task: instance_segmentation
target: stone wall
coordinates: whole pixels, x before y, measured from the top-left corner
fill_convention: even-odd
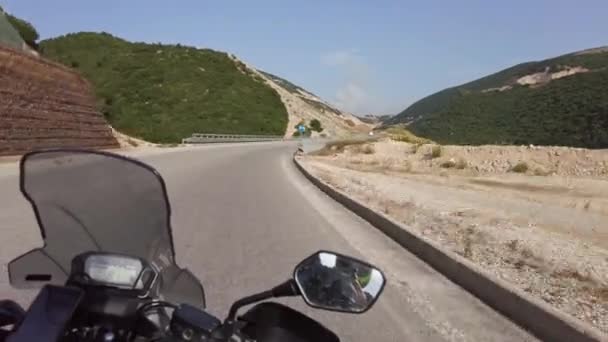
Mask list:
[[[21,154],[34,149],[56,147],[117,148],[118,143],[112,134],[110,126],[101,113],[97,110],[91,85],[73,70],[55,63],[4,47],[0,47],[0,155],[8,155]]]

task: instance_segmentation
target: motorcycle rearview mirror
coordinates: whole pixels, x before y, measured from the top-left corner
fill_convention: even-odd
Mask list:
[[[370,309],[379,297],[383,290],[386,282],[384,275],[379,269],[369,264],[354,258],[327,251],[321,251],[312,255],[300,263],[294,270],[294,280],[306,303],[313,307],[333,311],[352,313],[362,313]]]
[[[362,313],[370,309],[379,297],[385,285],[385,277],[379,269],[369,264],[354,258],[327,251],[320,251],[303,260],[303,261],[295,267],[292,278],[268,291],[263,292],[240,299],[233,303],[224,322],[233,322],[237,312],[241,307],[259,302],[266,299],[302,295],[306,303],[313,307],[326,310],[354,313]]]

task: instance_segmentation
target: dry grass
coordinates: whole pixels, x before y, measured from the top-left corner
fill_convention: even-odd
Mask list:
[[[597,298],[601,301],[604,302],[608,302],[608,287],[604,287],[606,286],[602,287],[597,287],[592,289],[591,291],[591,295]]]
[[[537,176],[548,176],[552,174],[554,172],[550,170],[545,170],[545,169],[541,167],[538,167],[534,169],[534,175]]]
[[[474,228],[473,227],[469,227],[465,230],[464,239],[463,256],[468,259],[471,259],[473,255],[473,236],[475,232]]]
[[[585,206],[584,204],[584,209],[587,210],[589,210],[591,206],[591,201],[586,201]]]
[[[355,154],[365,154],[370,155],[375,153],[375,150],[373,145],[369,144],[362,145],[358,144],[359,145],[352,145],[352,147],[350,147],[350,151]]]
[[[413,154],[417,154],[417,153],[424,144],[420,143],[416,143],[418,144],[413,144],[411,147],[411,153]]]
[[[128,144],[134,147],[138,147],[139,145],[136,141],[130,138],[128,138],[127,141]]]
[[[322,156],[327,156],[335,154],[344,152],[345,148],[348,146],[357,146],[369,143],[375,141],[373,140],[351,139],[343,139],[345,140],[340,140],[329,142],[321,149],[317,151],[310,153],[311,155]]]
[[[180,145],[176,143],[172,143],[170,144],[161,144],[160,147],[165,148],[172,148],[177,147]]]
[[[404,127],[394,126],[395,127],[390,127],[385,130],[391,140],[415,144],[426,144],[433,143],[431,140],[417,136]]]
[[[369,145],[364,145],[362,149],[362,153],[367,154],[374,154],[375,152],[375,150],[373,146],[368,144]]]
[[[412,172],[413,168],[413,166],[411,162],[409,161],[405,161],[404,165],[398,170],[408,173]]]
[[[518,247],[519,243],[519,240],[515,239],[513,240],[512,240],[507,243],[507,247],[512,251],[516,251]]]
[[[582,274],[576,270],[566,269],[562,269],[564,270],[557,271],[552,273],[552,276],[560,278],[574,279],[581,282],[592,283],[592,279],[588,276]]]

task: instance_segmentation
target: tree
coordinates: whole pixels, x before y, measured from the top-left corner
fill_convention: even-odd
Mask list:
[[[9,14],[6,14],[7,19],[11,25],[15,28],[23,40],[30,46],[35,48],[37,45],[36,41],[39,39],[39,35],[33,25],[26,21]]]
[[[319,133],[323,131],[323,129],[321,123],[318,119],[312,119],[310,122],[310,129],[314,131],[319,132]]]

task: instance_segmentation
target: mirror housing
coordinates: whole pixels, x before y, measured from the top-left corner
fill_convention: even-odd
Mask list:
[[[303,260],[295,269],[293,276],[302,296],[307,304],[313,307],[326,310],[350,313],[363,313],[370,309],[375,303],[384,289],[386,280],[382,272],[377,268],[363,261],[336,253],[327,251],[320,251]]]

